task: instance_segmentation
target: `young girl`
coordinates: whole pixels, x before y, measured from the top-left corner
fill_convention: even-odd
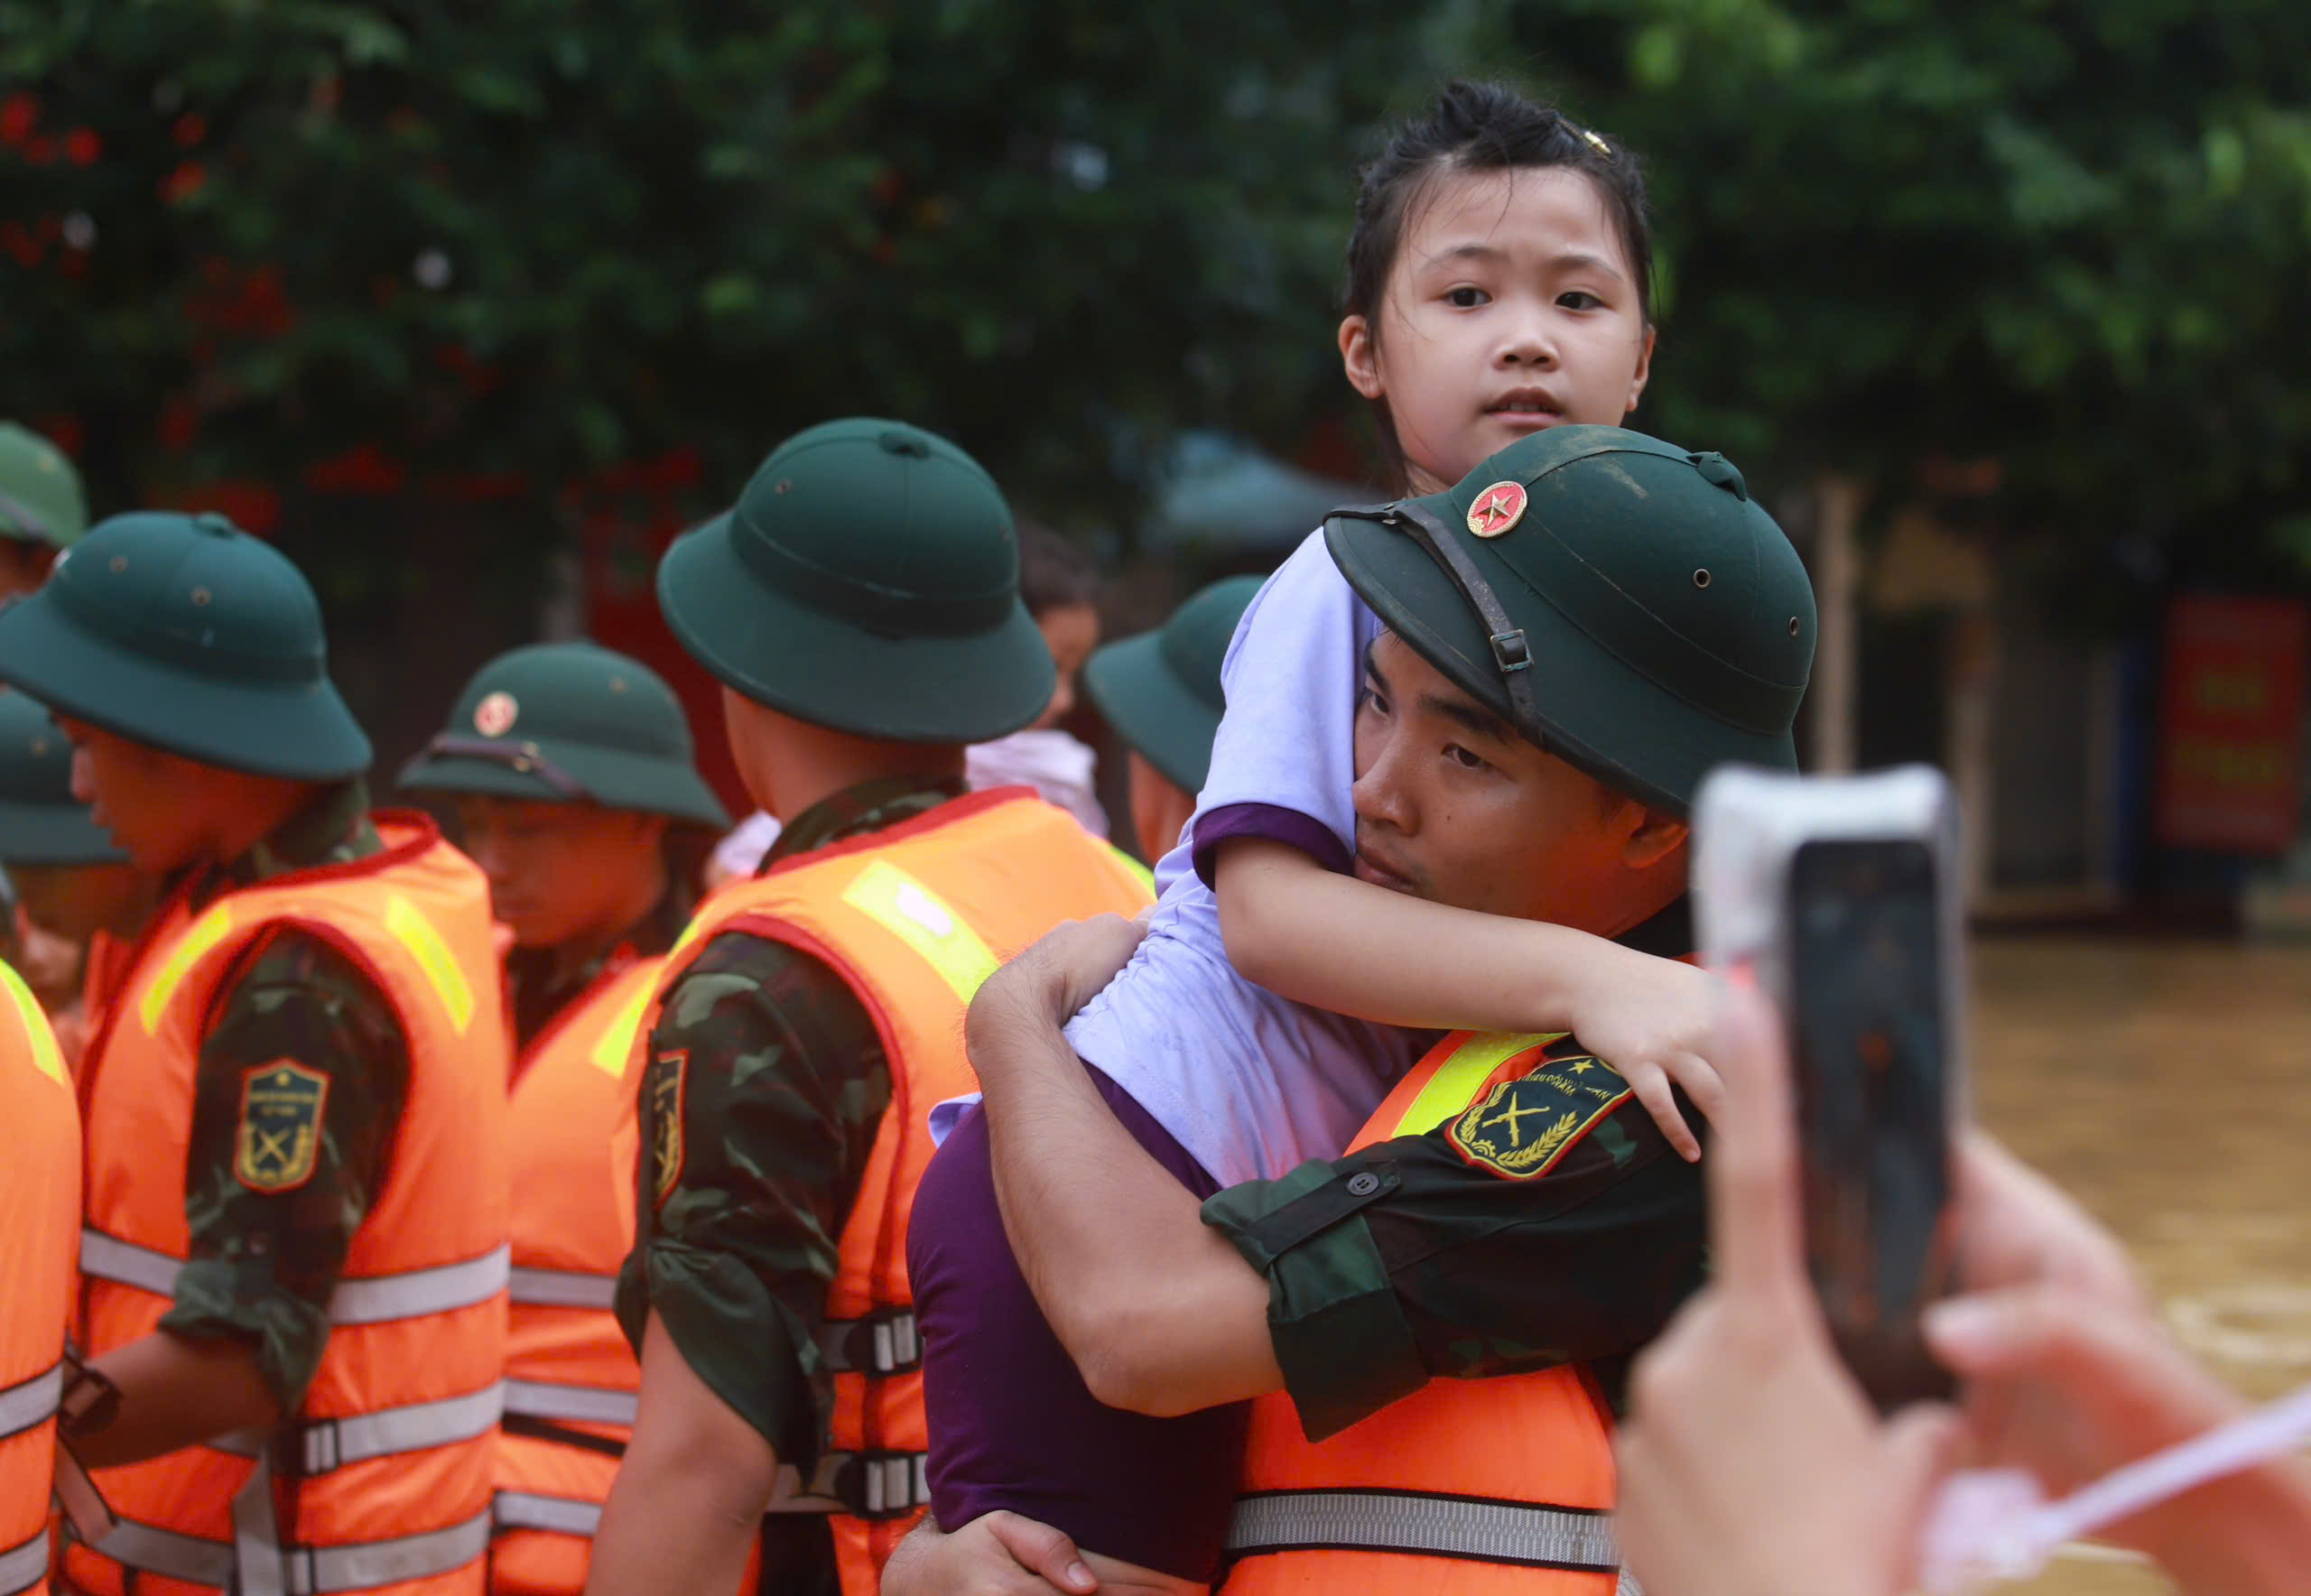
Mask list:
[[[1276,573],[1244,616],[1224,670],[1228,705],[1197,812],[1157,874],[1161,897],[1137,957],[1067,1031],[1118,1116],[1156,1158],[1199,1194],[1337,1155],[1431,1039],[1418,1028],[1571,1031],[1623,1071],[1681,1151],[1699,1151],[1670,1099],[1670,1073],[1706,1101],[1713,1079],[1691,1050],[1706,1032],[1708,1004],[1700,972],[1565,928],[1401,901],[1415,887],[1358,850],[1352,736],[1366,649],[1379,627],[1331,562],[1319,532]],[[1341,348],[1349,380],[1375,406],[1400,490],[1439,491],[1521,436],[1560,422],[1618,424],[1642,394],[1653,347],[1643,192],[1634,160],[1620,148],[1499,86],[1454,84],[1366,171],[1351,238]],[[1211,1579],[1236,1480],[1212,1461],[1240,1448],[1240,1407],[1155,1421],[1093,1402],[1027,1292],[997,1220],[983,1123],[964,1119],[925,1175],[911,1223],[910,1267],[924,1340],[933,1517],[949,1528],[1001,1507],[1055,1524],[1081,1545],[1146,1573],[1197,1583]]]

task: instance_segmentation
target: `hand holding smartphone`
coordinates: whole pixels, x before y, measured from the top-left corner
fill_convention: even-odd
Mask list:
[[[1939,771],[1912,766],[1867,775],[1813,778],[1732,766],[1712,774],[1696,798],[1694,887],[1702,951],[1712,969],[1748,969],[1780,1013],[1790,1049],[1811,1273],[1839,1353],[1881,1411],[1950,1392],[1951,1379],[1926,1350],[1918,1325],[1925,1306],[1948,1290],[1954,1131],[1963,1116],[1963,923],[1954,800]]]

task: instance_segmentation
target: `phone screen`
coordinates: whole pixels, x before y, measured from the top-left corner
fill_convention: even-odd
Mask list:
[[[1935,859],[1923,841],[1813,840],[1796,850],[1789,873],[1790,1034],[1805,1161],[1805,1210],[1811,1267],[1829,1325],[1846,1361],[1881,1409],[1947,1392],[1951,1381],[1926,1352],[1917,1327],[1920,1311],[1946,1286],[1942,1220],[1950,1192],[1950,1086]]]

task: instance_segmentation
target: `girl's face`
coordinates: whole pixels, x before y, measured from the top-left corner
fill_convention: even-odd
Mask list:
[[[1437,492],[1456,483],[1487,457],[1531,432],[1562,423],[1618,425],[1636,404],[1647,379],[1654,334],[1644,320],[1634,274],[1604,199],[1591,178],[1572,169],[1527,167],[1444,175],[1409,211],[1377,322],[1351,314],[1340,326],[1340,343],[1348,378],[1364,398],[1386,401],[1415,495]]]

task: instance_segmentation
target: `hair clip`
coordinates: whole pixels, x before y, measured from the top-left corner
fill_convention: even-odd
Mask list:
[[[1577,125],[1573,125],[1584,141],[1600,155],[1609,160],[1613,159],[1614,152],[1610,143],[1598,134]]]

